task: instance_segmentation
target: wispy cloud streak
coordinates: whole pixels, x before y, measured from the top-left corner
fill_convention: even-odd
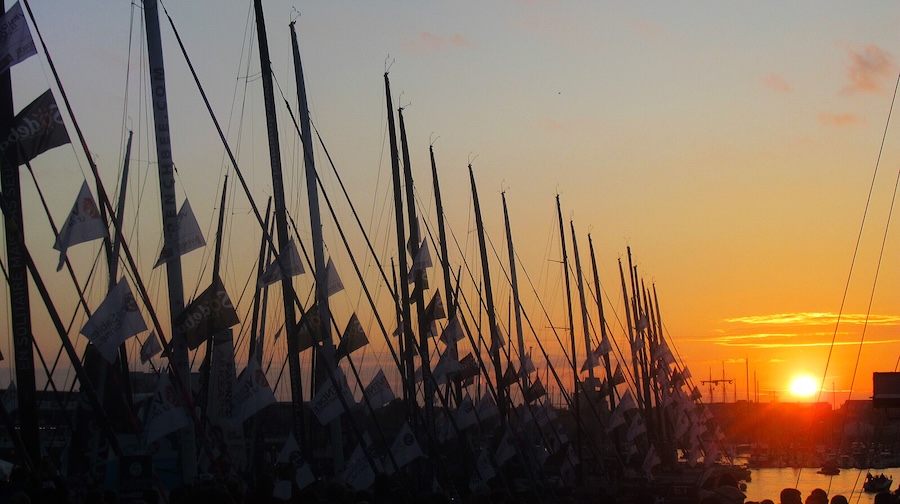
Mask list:
[[[823,312],[801,312],[795,313],[750,316],[725,319],[725,322],[732,323],[756,324],[801,325],[813,326],[822,325],[835,325],[838,320],[838,314]],[[840,318],[841,323],[858,325],[866,323],[867,318],[869,325],[885,326],[900,325],[900,316],[893,315],[842,314]]]

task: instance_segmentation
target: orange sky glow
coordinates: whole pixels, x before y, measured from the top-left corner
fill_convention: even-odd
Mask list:
[[[627,247],[647,289],[656,289],[665,336],[695,381],[724,378],[734,383],[701,388],[705,400],[820,401],[834,403],[871,397],[873,371],[897,371],[900,354],[900,246],[890,214],[900,159],[900,138],[891,113],[898,73],[900,5],[786,4],[681,5],[658,1],[631,5],[529,1],[418,4],[339,2],[301,6],[299,19],[288,1],[266,1],[288,204],[302,241],[310,238],[302,148],[280,97],[297,107],[287,23],[296,19],[312,118],[372,241],[375,258],[367,248],[321,145],[314,156],[341,230],[322,201],[325,245],[347,289],[330,299],[339,328],[356,312],[372,344],[355,354],[366,377],[389,364],[385,342],[361,286],[370,287],[389,335],[397,323],[375,259],[388,269],[396,256],[383,75],[389,68],[394,106],[404,106],[420,221],[437,236],[428,146],[433,144],[451,239],[450,258],[468,304],[463,314],[487,324],[476,297],[482,277],[467,165],[472,163],[490,245],[492,284],[501,327],[508,332],[514,326],[501,192],[507,196],[523,307],[532,323],[524,340],[542,374],[548,363],[536,345],[539,338],[565,381],[569,337],[555,196],[560,196],[571,270],[575,270],[570,223],[575,227],[587,293],[591,335],[600,332],[587,236],[594,244],[608,326],[619,349],[628,348],[619,264],[628,265]],[[109,192],[117,190],[126,128],[136,132],[124,225],[161,319],[167,320],[164,268],[152,269],[161,246],[158,186],[139,8],[92,0],[73,13],[54,5],[34,4],[35,15]],[[249,5],[193,2],[167,5],[257,202],[262,209],[272,192],[257,51]],[[189,199],[209,245],[184,257],[186,299],[208,286],[221,185],[232,169],[166,20],[162,26],[179,204]],[[245,285],[255,272],[261,233],[244,194],[230,175],[223,261],[225,282],[243,323],[235,328],[239,362],[245,362],[252,294]],[[55,271],[58,255],[32,180],[22,171],[27,241],[80,350],[87,342],[78,332],[86,321],[67,273]],[[64,145],[35,159],[34,172],[57,223],[65,217],[84,177],[93,185],[81,147]],[[49,87],[60,96],[42,54],[12,69],[16,111]],[[101,303],[107,280],[100,264],[89,274],[102,247],[97,242],[76,246],[68,254],[93,307]],[[50,359],[60,345],[32,290],[36,340]],[[281,399],[291,393],[279,373],[286,350],[283,340],[268,343],[269,377]],[[0,387],[11,380],[8,307],[0,331]],[[799,375],[815,377],[822,391],[808,399],[790,394],[791,381]],[[265,327],[270,340],[283,322],[278,293],[272,292]],[[307,302],[313,284],[309,273],[293,280],[302,302]],[[575,291],[577,352],[584,352],[584,333]],[[345,230],[363,277],[358,279],[339,231]],[[442,272],[433,268],[431,287],[443,289]],[[54,377],[71,383],[72,374],[65,365]],[[133,356],[146,334],[128,342]],[[0,303],[9,307],[8,290],[2,289]]]

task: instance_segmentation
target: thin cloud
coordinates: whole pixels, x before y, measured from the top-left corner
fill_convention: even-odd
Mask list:
[[[864,124],[865,120],[859,116],[850,113],[840,114],[820,113],[818,118],[819,122],[827,126],[842,127],[850,126],[860,124]]]
[[[859,346],[860,344],[869,345],[890,344],[900,342],[900,340],[888,340],[857,342],[833,342],[828,341],[799,343],[790,342],[782,343],[775,342],[769,343],[742,343],[716,342],[716,344],[723,346],[731,347],[754,348],[758,349],[791,348],[820,347],[843,346]]]
[[[470,48],[476,46],[473,41],[460,34],[455,34],[448,36],[440,36],[431,32],[425,31],[419,33],[416,38],[403,40],[403,47],[408,53],[415,54],[431,54],[455,48]]]
[[[725,319],[727,323],[801,325],[834,325],[838,320],[838,314],[823,312],[802,312],[793,313],[749,316]],[[885,326],[900,325],[900,316],[892,315],[841,314],[840,319],[841,323],[857,325],[867,323],[871,325]]]
[[[875,45],[868,45],[860,52],[848,50],[851,61],[847,71],[850,82],[842,90],[842,94],[851,94],[855,92],[877,92],[882,90],[882,81],[891,76],[891,54]]]
[[[781,76],[773,73],[766,76],[763,80],[763,84],[768,88],[781,93],[788,93],[793,90],[792,86]]]

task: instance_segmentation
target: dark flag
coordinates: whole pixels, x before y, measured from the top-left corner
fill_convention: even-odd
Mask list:
[[[0,129],[3,133],[0,137],[0,156],[4,156],[9,163],[18,166],[28,162],[47,150],[69,143],[70,140],[60,113],[51,91],[48,90],[19,112],[11,123]]]
[[[315,302],[302,316],[296,328],[296,337],[298,341],[298,353],[314,346],[315,342],[319,341],[319,335],[321,328],[321,318],[319,313],[317,304]]]
[[[466,386],[470,380],[479,375],[479,367],[472,353],[469,353],[460,360],[460,370],[458,374],[458,379],[462,381]]]
[[[543,396],[546,395],[546,391],[539,378],[531,386],[525,394],[524,397],[526,403],[530,403]]]
[[[220,279],[216,277],[210,286],[187,306],[175,320],[177,332],[183,334],[190,349],[195,349],[211,336],[239,323],[237,314]]]
[[[339,360],[356,350],[368,344],[369,342],[364,330],[355,313],[354,313],[348,323],[335,354],[335,360]]]
[[[507,388],[511,386],[517,382],[518,378],[518,374],[516,370],[514,365],[510,363],[505,372],[503,376],[500,384],[502,388]]]

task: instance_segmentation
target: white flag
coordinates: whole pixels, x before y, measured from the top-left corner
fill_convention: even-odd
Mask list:
[[[17,2],[5,13],[0,18],[0,75],[11,67],[37,53],[20,4]]]
[[[465,397],[456,412],[456,419],[457,427],[461,430],[474,425],[477,424],[478,420],[475,411],[474,405],[470,398]]]
[[[357,450],[355,454],[347,464],[345,469],[340,478],[348,485],[356,490],[364,490],[370,487],[374,481],[375,477],[372,467],[368,459],[362,452],[362,450]]]
[[[152,331],[141,347],[140,354],[141,363],[145,364],[154,356],[161,352],[162,348],[155,331]]]
[[[402,467],[415,460],[420,457],[425,456],[408,423],[404,423],[396,438],[391,448],[391,452],[398,467]]]
[[[182,397],[175,389],[170,380],[167,372],[163,370],[159,375],[156,391],[154,395],[144,429],[144,442],[145,446],[170,433],[190,425],[190,417],[181,402]]]
[[[110,363],[114,362],[117,353],[118,347],[130,337],[147,329],[135,299],[124,276],[110,292],[85,325],[80,332],[87,337],[96,347],[102,356]]]
[[[18,409],[18,397],[17,390],[15,382],[11,382],[8,387],[5,391],[2,397],[2,403],[8,414]]]
[[[290,278],[305,273],[294,239],[290,239],[282,250],[278,258],[268,265],[264,273],[258,280],[258,287],[261,288],[272,284],[282,279],[282,272],[278,262],[282,260]]]
[[[177,215],[177,242],[173,244],[165,244],[154,267],[155,268],[175,258],[202,247],[206,245],[204,237],[188,200],[186,198]]]
[[[251,355],[247,366],[241,374],[234,392],[232,418],[232,425],[237,426],[268,405],[276,402],[275,396],[257,359]]]
[[[379,370],[368,386],[365,387],[363,394],[367,398],[373,409],[377,409],[382,407],[392,401],[396,398],[384,373],[380,368]]]
[[[345,289],[344,286],[335,268],[331,258],[329,258],[326,268],[326,292],[328,296],[330,296]]]
[[[630,443],[634,441],[638,436],[647,432],[647,430],[643,419],[640,415],[636,415],[632,420],[628,430],[626,434],[626,438]]]
[[[60,231],[53,248],[61,252],[57,271],[61,270],[66,258],[66,251],[68,247],[108,236],[107,228],[101,217],[100,213],[86,181],[84,181],[75,202]]]
[[[440,359],[433,369],[432,374],[437,382],[440,384],[445,382],[447,374],[456,372],[460,370],[460,368],[457,345],[452,345],[447,347],[441,355]]]
[[[488,391],[485,391],[478,403],[477,410],[478,418],[482,421],[488,418],[499,415],[499,409]]]
[[[310,402],[310,407],[317,418],[322,425],[326,425],[334,419],[340,416],[344,409],[337,392],[330,379],[326,379]],[[355,403],[347,385],[344,375],[340,368],[336,368],[334,372],[334,376],[340,387],[344,400],[348,406]]]
[[[461,328],[457,315],[454,315],[448,322],[439,339],[446,344],[450,345],[463,339],[464,338],[464,334]]]
[[[511,459],[516,455],[515,439],[513,437],[509,428],[508,427],[500,441],[499,445],[495,454],[495,460],[499,467],[501,466],[506,462]]]

